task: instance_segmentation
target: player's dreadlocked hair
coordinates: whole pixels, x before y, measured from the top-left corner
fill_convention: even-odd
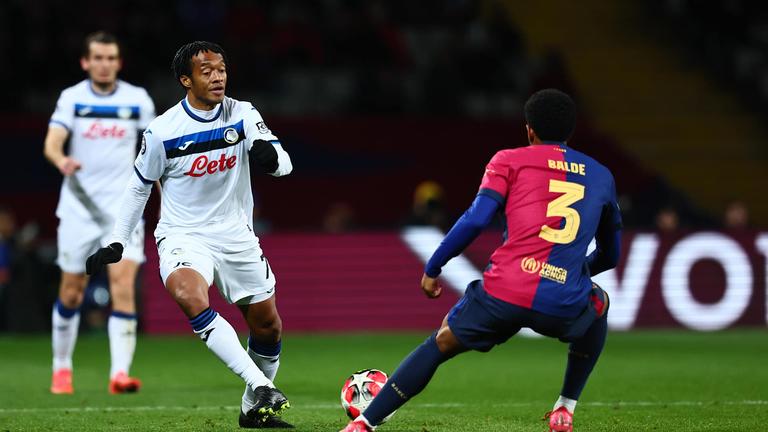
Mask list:
[[[221,54],[224,58],[224,62],[227,63],[227,57],[222,47],[215,43],[204,41],[195,41],[184,45],[177,50],[172,62],[172,70],[178,83],[181,75],[192,76],[192,58],[201,52],[209,51],[215,53]]]
[[[573,132],[576,120],[576,113],[574,101],[565,93],[556,89],[544,89],[535,93],[529,98],[524,107],[524,113],[527,124],[532,128],[540,140],[562,142],[567,141]]]

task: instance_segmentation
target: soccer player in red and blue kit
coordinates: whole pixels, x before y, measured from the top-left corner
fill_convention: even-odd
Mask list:
[[[504,243],[494,251],[482,279],[470,283],[464,295],[448,313],[439,329],[405,359],[362,415],[350,422],[342,432],[370,432],[387,416],[423,390],[440,364],[460,353],[470,350],[485,352],[506,341],[524,327],[570,344],[563,387],[552,411],[548,413],[550,432],[572,431],[575,405],[604,346],[607,330],[608,295],[589,278],[614,267],[619,260],[621,220],[612,173],[597,161],[565,144],[574,130],[576,116],[574,103],[568,95],[555,89],[544,89],[533,94],[525,104],[526,129],[530,146],[499,151],[487,165],[478,194],[471,206],[455,224],[427,263],[421,285],[427,297],[436,298],[443,291],[437,280],[443,266],[470,244],[499,210],[503,212],[506,230]],[[587,249],[593,238],[598,248],[588,256]]]

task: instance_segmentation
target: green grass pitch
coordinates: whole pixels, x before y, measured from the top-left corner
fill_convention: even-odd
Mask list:
[[[108,343],[104,335],[82,335],[75,353],[75,395],[55,396],[48,393],[50,374],[50,342],[47,336],[0,336],[0,431],[236,431],[242,384],[194,336],[140,337],[132,372],[143,380],[145,386],[139,394],[114,396],[107,393]],[[733,431],[764,430],[768,419],[768,330],[741,330],[712,333],[693,333],[677,331],[650,331],[610,334],[605,351],[581,399],[575,417],[577,431]],[[488,354],[467,353],[443,365],[425,391],[398,412],[380,431],[543,431],[547,426],[539,419],[551,406],[559,392],[567,347],[554,340],[517,337]],[[286,334],[277,385],[286,392],[293,406],[284,416],[302,431],[337,431],[347,422],[339,403],[339,391],[346,376],[357,369],[373,367],[391,372],[405,355],[428,335],[409,333],[405,334]]]

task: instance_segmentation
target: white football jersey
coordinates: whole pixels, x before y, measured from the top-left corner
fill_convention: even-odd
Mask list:
[[[122,195],[133,171],[132,162],[135,158],[139,131],[145,129],[155,115],[154,104],[145,89],[119,80],[114,91],[107,95],[97,94],[92,88],[89,80],[85,80],[62,91],[50,121],[51,126],[60,126],[69,130],[69,147],[67,154],[81,163],[81,168],[73,176],[64,178],[56,214],[59,218],[70,215],[93,219],[108,226],[119,210]]]
[[[249,152],[255,139],[271,142],[278,153],[279,168],[273,175],[278,176],[288,174],[291,169],[290,159],[283,149],[277,138],[267,127],[258,111],[249,103],[227,98],[211,112],[201,112],[189,107],[186,98],[152,121],[145,131],[141,149],[135,163],[136,172],[145,183],[161,180],[162,188],[162,198],[161,217],[154,235],[159,238],[173,231],[187,232],[240,224],[252,224],[253,208],[249,163]]]

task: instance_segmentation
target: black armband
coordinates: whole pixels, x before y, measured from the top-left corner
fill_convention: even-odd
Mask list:
[[[265,172],[270,174],[275,172],[278,168],[278,154],[272,143],[268,141],[258,139],[253,142],[252,147],[249,152],[250,158],[256,162]]]

